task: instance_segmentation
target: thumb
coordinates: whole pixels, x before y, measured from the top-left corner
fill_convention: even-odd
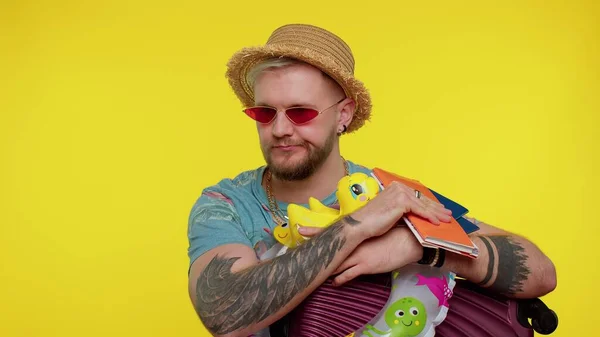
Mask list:
[[[353,255],[350,255],[349,257],[340,264],[332,274],[334,275],[342,273],[343,271],[348,269],[356,265],[356,263]]]
[[[345,270],[345,271],[336,277],[334,278],[333,283],[334,286],[340,286],[352,280],[360,275],[361,275],[360,266],[361,265],[357,265]]]
[[[325,229],[321,227],[313,227],[303,226],[299,226],[298,231],[302,236],[311,237],[317,235],[323,231]]]

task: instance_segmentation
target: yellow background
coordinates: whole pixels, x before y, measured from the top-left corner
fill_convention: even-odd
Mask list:
[[[369,166],[380,166],[418,179],[467,206],[475,217],[532,239],[557,264],[559,288],[543,300],[560,315],[560,325],[554,336],[592,336],[598,329],[598,235],[598,149],[600,60],[598,6],[596,1],[425,2],[303,1],[288,2],[172,1],[2,1],[0,4],[0,336],[206,336],[190,305],[187,293],[187,217],[192,204],[205,186],[263,164],[254,124],[244,116],[223,75],[228,57],[241,46],[262,44],[273,29],[288,22],[320,24],[343,37],[355,52],[357,76],[368,84],[374,101],[373,121],[357,133],[342,138],[342,155]]]

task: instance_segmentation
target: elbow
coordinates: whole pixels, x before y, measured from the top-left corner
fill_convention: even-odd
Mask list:
[[[212,334],[212,336],[217,337],[247,337],[242,335],[236,332],[231,332],[233,333],[221,334]]]
[[[244,337],[253,336],[253,334],[251,333],[243,333],[240,331],[237,331],[233,332],[225,334],[212,334],[212,336],[217,337]]]
[[[199,319],[206,330],[211,336],[216,337],[246,337],[252,334],[247,331],[242,331],[245,329],[237,329],[233,331],[226,331],[231,329],[224,328],[222,323],[215,325],[215,320],[222,322],[230,321],[231,317],[219,317],[213,316],[209,318],[200,314],[198,314]]]
[[[216,330],[212,327],[208,326],[204,321],[202,317],[199,317],[202,324],[204,328],[209,334],[210,336],[215,337],[240,337],[238,336],[240,335],[235,332],[224,333]]]
[[[223,334],[215,333],[209,331],[213,337],[246,337],[250,335],[252,334],[250,333],[242,333],[242,331],[236,331]]]
[[[211,331],[207,329],[207,330],[210,334],[210,336],[217,337],[238,337],[238,335],[230,334],[220,334],[214,333]]]
[[[556,289],[557,285],[557,279],[556,272],[554,267],[553,265],[551,275],[547,277],[545,283],[544,281],[544,285],[546,290],[546,294],[553,292]]]
[[[222,311],[216,312],[213,310],[206,310],[207,307],[210,307],[209,303],[204,302],[200,298],[192,300],[194,309],[197,316],[205,330],[211,337],[246,337],[256,332],[257,331],[252,331],[255,327],[245,325],[235,324],[237,321],[238,323],[244,319],[244,314],[233,315],[228,311]]]
[[[556,289],[557,285],[557,275],[555,266],[549,259],[543,268],[543,272],[541,274],[540,286],[539,287],[541,294],[538,296],[543,296],[548,294],[552,292]]]

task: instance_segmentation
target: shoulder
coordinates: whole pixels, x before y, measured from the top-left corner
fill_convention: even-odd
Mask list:
[[[239,174],[232,178],[223,178],[215,184],[205,187],[202,191],[202,195],[212,198],[227,200],[226,196],[250,191],[254,186],[254,184],[259,183],[259,178],[264,170],[263,166],[257,168],[240,172]]]
[[[231,179],[223,179],[217,184],[221,186],[226,186],[240,188],[251,188],[253,183],[259,182],[259,179],[264,171],[264,166],[260,166],[260,167],[240,172],[240,173]]]
[[[223,212],[232,212],[236,213],[236,209],[235,204],[252,194],[252,189],[254,188],[254,184],[259,183],[259,178],[265,167],[261,167],[241,172],[232,178],[224,178],[212,185],[207,186],[203,188],[200,195],[195,202],[192,210],[192,214],[205,211],[209,208],[212,212],[220,210]]]
[[[349,165],[349,169],[350,173],[357,172],[362,172],[366,174],[370,174],[372,173],[372,169],[369,167],[365,165],[351,161],[352,160],[347,160],[347,161]]]

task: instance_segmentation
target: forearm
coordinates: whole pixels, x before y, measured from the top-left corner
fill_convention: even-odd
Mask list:
[[[444,268],[452,271],[474,283],[506,296],[516,298],[532,298],[542,296],[552,291],[556,285],[556,274],[552,262],[531,242],[521,237],[508,234],[484,234],[471,237],[479,249],[480,254],[476,260],[456,254],[447,253]]]
[[[268,326],[285,315],[295,307],[317,287],[325,281],[337,267],[356,247],[362,241],[354,229],[358,224],[353,218],[347,217],[329,227],[320,234],[294,250],[266,262],[249,267],[238,272],[230,271],[237,258],[224,258],[217,256],[207,265],[197,281],[197,312],[206,328],[214,334],[220,336],[246,336]]]

